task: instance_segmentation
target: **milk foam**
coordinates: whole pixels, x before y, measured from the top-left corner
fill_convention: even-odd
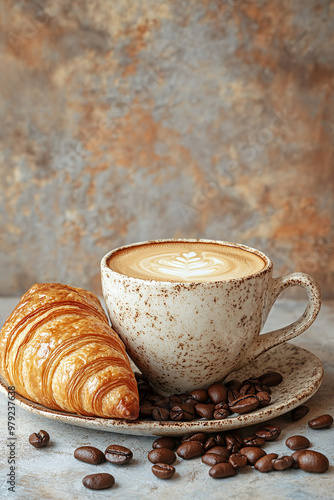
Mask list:
[[[238,247],[223,245],[216,243],[194,242],[169,242],[167,243],[155,243],[131,247],[115,253],[109,260],[108,264],[110,268],[119,273],[137,278],[161,281],[184,282],[202,282],[219,281],[234,278],[244,277],[256,273],[265,267],[265,263],[261,257]]]

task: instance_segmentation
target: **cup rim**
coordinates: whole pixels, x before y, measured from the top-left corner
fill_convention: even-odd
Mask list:
[[[225,283],[242,282],[252,278],[261,276],[272,270],[273,266],[272,260],[266,254],[259,250],[244,244],[219,240],[215,240],[199,238],[168,238],[164,239],[158,239],[132,243],[118,247],[105,254],[101,260],[101,270],[106,269],[120,278],[129,280],[132,282],[138,282],[147,284],[151,282],[155,284],[160,283],[166,286],[194,286],[199,286]],[[109,258],[115,253],[124,249],[144,245],[158,243],[167,243],[169,242],[212,243],[239,248],[257,255],[263,259],[265,263],[264,268],[256,272],[246,276],[221,280],[196,282],[174,281],[166,281],[133,277],[128,275],[119,273],[109,267],[108,262]]]

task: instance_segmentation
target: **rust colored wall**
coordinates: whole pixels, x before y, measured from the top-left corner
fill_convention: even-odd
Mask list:
[[[203,237],[242,242],[262,249],[274,259],[276,274],[298,270],[312,273],[321,283],[324,296],[333,298],[334,257],[333,229],[334,3],[330,1],[178,0],[66,0],[4,1],[2,13],[3,46],[1,86],[2,151],[1,156],[1,274],[0,293],[4,295],[22,293],[35,281],[58,281],[99,291],[99,260],[108,250],[122,244],[160,237]]]

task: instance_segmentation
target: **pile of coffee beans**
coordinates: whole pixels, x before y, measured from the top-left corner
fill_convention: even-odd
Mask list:
[[[161,396],[153,392],[147,380],[141,374],[135,373],[137,381],[140,400],[140,418],[147,418],[159,421],[189,421],[200,418],[209,419],[225,419],[231,414],[244,414],[269,405],[271,400],[271,387],[278,385],[282,380],[281,374],[274,372],[268,372],[260,376],[247,379],[243,381],[233,379],[224,384],[218,382],[211,385],[207,390],[201,389],[196,389],[186,394],[175,394],[168,397]]]
[[[328,469],[329,463],[326,456],[316,451],[307,449],[311,445],[309,439],[301,435],[290,436],[285,442],[286,446],[292,450],[296,450],[291,455],[272,453],[268,453],[262,448],[265,444],[278,439],[282,430],[276,425],[266,424],[256,430],[254,435],[242,437],[238,431],[210,435],[200,432],[182,438],[182,441],[178,443],[176,439],[169,437],[163,437],[156,439],[153,443],[153,448],[148,454],[148,458],[153,464],[152,471],[155,476],[161,479],[169,479],[174,475],[175,469],[172,465],[178,457],[184,460],[188,460],[200,457],[202,462],[210,467],[209,474],[214,479],[231,477],[236,475],[238,469],[248,466],[252,466],[261,473],[273,471],[283,471],[290,468],[295,469],[299,468],[307,472],[322,473]],[[309,421],[309,427],[317,429],[331,426],[333,422],[331,415],[323,415]],[[296,419],[296,415],[307,414],[306,407],[301,407],[299,411],[294,410],[291,418]]]

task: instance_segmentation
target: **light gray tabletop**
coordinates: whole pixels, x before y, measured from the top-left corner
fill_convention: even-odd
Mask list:
[[[334,414],[334,302],[326,302],[323,306],[319,316],[313,326],[293,343],[314,353],[321,361],[325,370],[324,380],[318,392],[306,403],[311,409],[308,415],[298,422],[293,423],[288,413],[271,421],[282,428],[280,439],[265,446],[266,453],[291,454],[285,443],[287,437],[297,434],[306,435],[311,442],[312,449],[322,452],[329,458],[330,468],[325,474],[314,474],[293,470],[263,474],[250,467],[240,471],[237,476],[228,479],[214,480],[208,474],[209,468],[198,459],[188,461],[176,460],[176,475],[170,480],[159,480],[153,476],[147,455],[155,438],[129,436],[92,430],[61,423],[32,414],[16,405],[15,475],[16,479],[15,493],[8,490],[7,476],[10,472],[7,424],[7,401],[5,395],[0,394],[0,432],[1,446],[0,498],[40,499],[91,499],[104,498],[140,500],[160,499],[219,499],[223,498],[243,500],[252,499],[334,499],[334,428],[315,431],[307,427],[307,420],[323,413]],[[77,446],[92,445],[104,451],[109,444],[118,444],[129,447],[135,456],[130,464],[116,467],[109,463],[94,466],[77,461],[72,455]],[[295,320],[304,308],[304,302],[283,300],[277,302],[266,324],[267,331],[287,324]],[[82,484],[82,477],[97,472],[110,472],[115,478],[115,484],[112,489],[100,491],[87,490]],[[41,429],[48,431],[52,440],[47,448],[35,449],[28,443],[28,435]],[[19,299],[0,298],[0,322],[1,326]]]

